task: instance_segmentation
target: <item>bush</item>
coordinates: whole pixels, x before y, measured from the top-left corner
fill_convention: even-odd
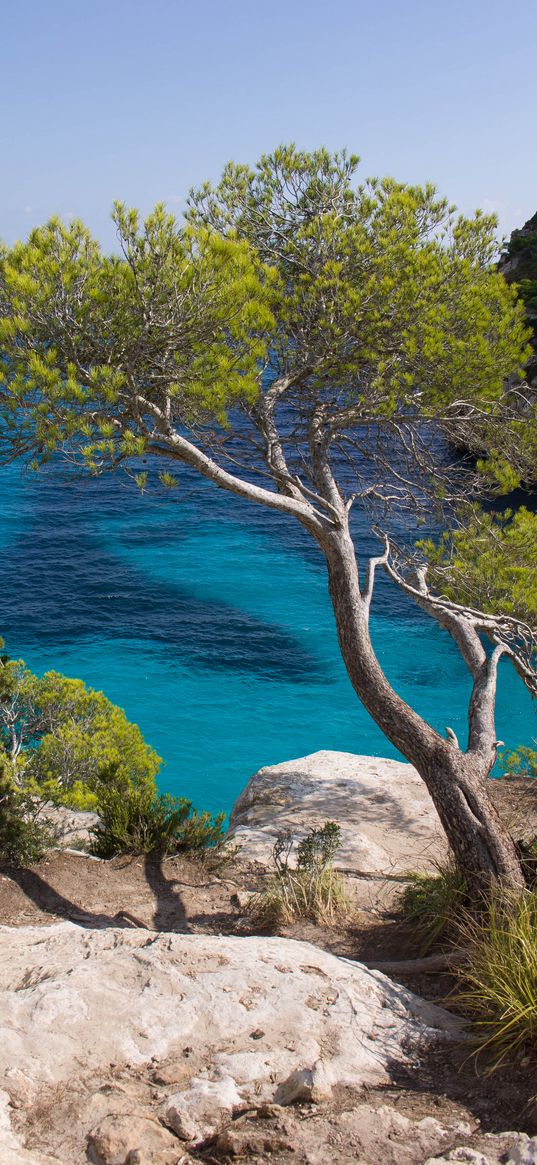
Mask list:
[[[39,678],[28,670],[22,661],[14,661],[3,655],[0,659],[0,745],[9,761],[15,784],[41,799],[78,809],[96,809],[97,791],[105,773],[127,778],[132,785],[148,784],[155,792],[155,779],[161,764],[160,757],[145,742],[137,725],[129,722],[123,710],[111,703],[102,693],[87,687],[83,682],[52,671]]]
[[[54,829],[49,820],[39,818],[34,799],[16,788],[4,771],[0,773],[0,860],[13,865],[22,866],[30,865],[40,860],[44,853],[55,843],[56,837]]]
[[[527,746],[521,746],[514,752],[500,755],[503,776],[523,776],[537,779],[537,751]]]
[[[537,1060],[537,891],[526,890],[519,895],[497,891],[491,895],[486,908],[478,917],[466,914],[459,928],[459,940],[468,955],[468,963],[459,971],[464,980],[462,989],[457,996],[458,1003],[467,1008],[473,1018],[471,1027],[480,1051],[488,1050],[493,1056],[492,1068],[526,1054]]]
[[[421,957],[432,950],[440,941],[452,938],[456,931],[461,909],[466,903],[466,886],[464,877],[452,861],[448,860],[445,864],[437,863],[437,874],[411,873],[409,877],[409,884],[402,893],[399,902],[404,918],[412,924],[416,940],[416,951]]]
[[[333,868],[333,859],[341,844],[339,825],[327,821],[321,828],[312,830],[297,846],[297,864],[295,869],[288,864],[295,839],[291,831],[282,832],[277,837],[273,850],[273,859],[275,870],[265,889],[251,900],[248,910],[252,922],[257,926],[272,927],[289,924],[299,917],[330,925],[349,913],[349,905],[342,878]]]
[[[134,786],[113,772],[108,774],[109,783],[102,782],[97,795],[100,821],[92,832],[91,853],[107,859],[120,854],[144,854],[155,852],[165,855],[176,852],[199,852],[222,845],[224,840],[224,813],[213,818],[209,813],[193,811],[190,801],[167,794],[158,796],[151,784]]]

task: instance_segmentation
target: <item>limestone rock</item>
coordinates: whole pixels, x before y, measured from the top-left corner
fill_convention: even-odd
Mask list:
[[[237,1157],[259,1157],[265,1161],[265,1154],[281,1153],[287,1151],[294,1152],[297,1146],[289,1139],[273,1133],[266,1133],[253,1132],[240,1127],[233,1127],[227,1129],[217,1137],[216,1147],[218,1152],[226,1156]]]
[[[172,1134],[154,1120],[132,1115],[119,1116],[115,1114],[107,1117],[88,1135],[87,1156],[92,1165],[176,1165],[178,1154],[176,1141]]]
[[[230,1075],[221,1074],[214,1081],[202,1076],[192,1078],[188,1091],[176,1094],[169,1098],[164,1107],[164,1120],[182,1140],[189,1141],[199,1140],[213,1134],[223,1128],[230,1120],[234,1109],[244,1103],[235,1081]]]
[[[498,1134],[485,1134],[477,1138],[477,1143],[471,1146],[467,1145],[454,1148],[440,1156],[436,1155],[426,1160],[425,1165],[537,1165],[537,1137],[530,1137],[526,1134],[515,1132],[505,1132]]]
[[[447,843],[436,810],[424,784],[412,765],[392,760],[328,751],[320,751],[305,757],[261,769],[252,778],[235,803],[230,818],[230,835],[241,847],[241,857],[269,864],[276,834],[289,827],[299,837],[330,819],[340,825],[343,842],[334,865],[359,873],[385,875],[406,873],[409,869],[426,868],[447,849]]]
[[[89,931],[64,921],[47,928],[0,928],[0,1011],[3,1031],[0,1046],[0,1087],[16,1098],[18,1128],[30,1121],[38,1145],[36,1161],[20,1152],[17,1165],[41,1165],[49,1152],[57,1164],[71,1165],[82,1158],[87,1136],[95,1162],[116,1165],[114,1154],[126,1165],[129,1153],[138,1153],[141,1165],[148,1163],[155,1144],[161,1154],[157,1165],[168,1165],[164,1151],[174,1134],[157,1123],[166,1097],[160,1085],[147,1119],[125,1091],[129,1078],[153,1096],[159,1062],[186,1066],[176,1074],[181,1083],[168,1090],[168,1100],[203,1130],[223,1131],[237,1108],[273,1103],[279,1086],[297,1072],[311,1073],[314,1087],[328,1073],[331,1083],[353,1087],[390,1081],[391,1066],[411,1062],[419,1046],[458,1033],[458,1020],[439,1008],[423,1002],[382,975],[304,943],[278,938],[189,935],[110,929]],[[7,1123],[3,1131],[6,1160],[13,1134]],[[133,1140],[133,1119],[142,1121]]]
[[[91,811],[76,810],[62,806],[56,806],[51,803],[47,803],[44,808],[44,815],[52,822],[57,833],[57,844],[64,848],[79,848],[80,844],[86,845],[91,837],[91,831],[99,820],[98,814]]]
[[[161,1114],[161,1120],[182,1140],[186,1142],[193,1142],[201,1139],[202,1135],[200,1127],[190,1113],[181,1093],[168,1097],[162,1107]]]
[[[275,1103],[284,1106],[299,1102],[310,1102],[317,1103],[329,1099],[332,1091],[332,1080],[331,1073],[321,1059],[310,1069],[297,1069],[283,1082],[279,1086],[275,1094]]]
[[[537,1137],[529,1137],[523,1134],[518,1134],[516,1143],[511,1150],[507,1159],[507,1165],[537,1165]]]

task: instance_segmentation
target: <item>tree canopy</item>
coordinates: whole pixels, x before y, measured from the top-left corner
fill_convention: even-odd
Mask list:
[[[444,534],[439,544],[428,540],[421,545],[437,587],[451,598],[473,607],[479,606],[490,615],[501,612],[533,627],[537,627],[537,521],[534,513],[522,506],[517,510],[506,510],[500,513],[475,511],[472,519]]]
[[[519,860],[478,782],[489,773],[497,754],[493,727],[498,659],[509,655],[531,690],[537,692],[533,630],[520,615],[533,617],[534,598],[526,557],[526,538],[535,541],[535,516],[475,517],[478,499],[508,491],[523,481],[537,444],[536,403],[508,389],[530,355],[523,303],[495,267],[494,218],[460,216],[431,186],[404,186],[390,178],[355,184],[356,157],[282,147],[252,168],[229,164],[219,184],[192,192],[185,221],[176,222],[161,206],[142,223],[135,212],[116,204],[114,214],[121,254],[106,256],[80,222],[64,225],[55,219],[0,257],[0,452],[4,458],[23,456],[33,465],[60,456],[94,474],[110,467],[125,467],[145,489],[154,474],[171,487],[181,465],[188,465],[217,486],[297,519],[325,554],[339,643],[354,690],[390,739],[424,776],[460,863],[481,884],[492,875],[520,884]],[[379,566],[453,636],[472,677],[467,749],[450,737],[447,742],[392,690],[370,644],[369,614]],[[421,548],[422,562],[393,549],[400,511],[443,512],[450,536],[437,547]],[[355,544],[348,516],[353,505],[371,512],[371,528],[377,523],[385,548],[371,558],[370,544]],[[517,547],[517,565],[498,571],[492,546]],[[487,553],[475,553],[476,523],[489,538]],[[521,585],[505,611],[506,593],[514,587],[514,569]],[[428,581],[423,562],[424,548],[431,559]],[[487,610],[472,605],[478,590]],[[493,575],[498,585],[480,584]]]
[[[503,481],[509,459],[504,428],[501,442],[493,424],[506,377],[525,362],[528,335],[516,294],[492,268],[493,220],[481,214],[471,221],[457,216],[432,187],[408,187],[389,180],[352,185],[357,159],[320,150],[309,156],[287,147],[262,160],[256,170],[229,165],[219,186],[191,194],[190,222],[177,223],[161,206],[141,224],[136,213],[116,204],[114,214],[122,255],[105,256],[82,224],[52,221],[0,258],[0,340],[3,352],[2,431],[3,445],[42,461],[59,448],[94,470],[160,450],[157,413],[205,438],[208,425],[224,425],[233,406],[253,407],[261,387],[285,381],[285,403],[294,407],[294,422],[305,433],[314,404],[322,403],[325,430],[333,441],[360,441],[362,454],[379,463],[394,489],[393,450],[408,461],[407,435],[413,431],[422,472],[431,468],[425,433],[432,422],[450,440],[470,425],[481,425],[488,471]],[[384,455],[370,435],[381,426]],[[512,456],[509,483],[518,471]],[[509,442],[517,447],[515,424]]]

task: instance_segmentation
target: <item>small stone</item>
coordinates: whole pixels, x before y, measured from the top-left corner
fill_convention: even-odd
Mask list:
[[[262,1029],[258,1028],[250,1033],[250,1038],[254,1040],[258,1040],[263,1038],[265,1036],[265,1032]]]
[[[177,1157],[177,1149],[175,1138],[156,1121],[137,1116],[116,1114],[106,1116],[88,1136],[87,1143],[87,1157],[95,1165],[173,1165]]]
[[[181,1084],[190,1077],[191,1073],[186,1065],[170,1064],[172,1065],[161,1065],[155,1068],[152,1073],[152,1079],[156,1084],[166,1086]]]
[[[510,1151],[507,1161],[507,1165],[537,1165],[537,1137],[529,1137],[524,1134],[518,1134],[518,1142]]]
[[[271,1104],[267,1103],[261,1105],[256,1111],[257,1118],[263,1120],[277,1118],[282,1116],[283,1106],[275,1103]]]
[[[330,1098],[332,1091],[331,1082],[323,1062],[318,1060],[312,1069],[307,1068],[295,1070],[277,1089],[274,1099],[276,1103],[284,1106],[296,1103],[319,1103]]]
[[[180,1138],[186,1141],[200,1140],[209,1135],[213,1135],[218,1132],[227,1124],[234,1109],[241,1105],[242,1101],[234,1079],[230,1076],[224,1074],[215,1080],[209,1080],[204,1077],[192,1078],[188,1090],[170,1095],[161,1107],[160,1117]]]
[[[242,911],[246,911],[251,901],[255,897],[255,893],[251,891],[239,890],[232,894],[230,898],[231,905]]]
[[[179,1096],[173,1098],[169,1098],[161,1108],[161,1119],[165,1125],[169,1127],[180,1139],[186,1142],[192,1142],[201,1139],[201,1131],[197,1123],[191,1115]]]
[[[253,1134],[245,1129],[241,1130],[232,1128],[228,1128],[219,1135],[216,1142],[216,1148],[220,1153],[231,1156],[240,1156],[277,1153],[287,1151],[294,1151],[293,1145],[286,1139],[276,1136]]]
[[[217,1138],[216,1143],[216,1147],[219,1153],[234,1156],[241,1154],[243,1147],[243,1141],[232,1129],[225,1129]]]

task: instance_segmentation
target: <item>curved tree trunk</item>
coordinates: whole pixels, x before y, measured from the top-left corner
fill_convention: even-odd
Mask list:
[[[341,652],[351,682],[360,700],[387,737],[415,767],[425,783],[437,810],[456,860],[474,892],[482,892],[494,879],[512,888],[521,888],[524,880],[515,845],[487,794],[484,783],[490,768],[485,753],[465,753],[455,744],[443,738],[409,707],[392,688],[378,663],[370,638],[368,606],[361,592],[353,541],[347,528],[331,532],[321,541],[328,565],[329,589],[335,616]]]
[[[260,433],[266,444],[266,464],[278,490],[274,493],[231,474],[171,427],[161,409],[145,401],[140,402],[156,419],[159,437],[147,446],[155,454],[169,456],[193,467],[220,488],[294,516],[316,541],[327,559],[329,586],[342,656],[355,692],[386,736],[415,767],[428,788],[457,861],[475,892],[483,891],[493,879],[515,889],[525,884],[514,842],[503,825],[483,785],[494,760],[493,711],[494,697],[489,684],[474,683],[472,711],[488,710],[488,714],[477,718],[476,746],[465,753],[437,733],[403,701],[391,687],[376,658],[369,634],[369,609],[374,571],[362,595],[354,545],[349,529],[347,508],[331,472],[324,436],[322,410],[313,416],[310,437],[313,477],[319,493],[306,489],[288,473],[277,429],[273,429],[270,409],[260,419]]]

